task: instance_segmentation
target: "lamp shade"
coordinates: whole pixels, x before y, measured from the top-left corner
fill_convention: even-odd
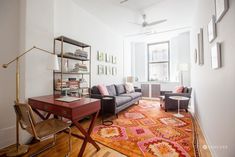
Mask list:
[[[53,55],[55,54],[51,55],[50,56],[48,64],[48,69],[51,70],[59,70],[59,66],[58,59],[57,55]]]
[[[189,69],[188,64],[186,63],[183,63],[179,64],[179,70],[182,71],[188,71]]]
[[[129,83],[134,83],[134,77],[132,76],[128,76],[126,81]]]

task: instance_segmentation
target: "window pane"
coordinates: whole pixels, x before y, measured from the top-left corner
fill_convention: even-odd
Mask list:
[[[155,62],[168,61],[168,43],[157,43],[159,44],[149,45],[149,62]]]
[[[149,64],[149,80],[152,81],[166,81],[170,78],[167,77],[169,76],[168,73],[168,63],[152,63],[154,64]]]

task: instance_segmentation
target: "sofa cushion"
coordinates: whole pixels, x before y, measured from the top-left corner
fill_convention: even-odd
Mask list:
[[[117,107],[122,105],[130,101],[131,101],[131,97],[123,96],[116,96],[115,99],[116,99],[116,103]]]
[[[116,96],[117,95],[115,85],[108,85],[110,86],[106,86],[106,87],[108,91],[110,96]]]
[[[99,94],[100,95],[101,94],[97,86],[93,86],[91,90],[91,94]]]
[[[117,94],[118,95],[122,94],[126,92],[125,89],[125,88],[123,84],[118,84],[120,85],[115,85],[116,90]]]
[[[126,93],[131,93],[135,91],[134,87],[132,83],[126,83],[125,86]]]
[[[184,87],[182,86],[177,86],[175,89],[175,93],[182,93],[184,89]]]
[[[188,89],[189,88],[185,87],[184,86],[183,93],[188,93]]]
[[[135,92],[131,93],[122,94],[119,96],[127,97],[125,96],[130,97],[133,99],[137,98],[142,96],[142,93],[138,92]]]
[[[109,95],[108,91],[106,87],[107,86],[105,86],[101,84],[96,87],[99,89],[99,90],[102,96],[103,95]]]

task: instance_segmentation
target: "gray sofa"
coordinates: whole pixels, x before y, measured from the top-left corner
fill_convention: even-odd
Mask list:
[[[185,109],[186,112],[188,112],[188,108],[189,102],[191,97],[192,89],[193,88],[188,87],[184,87],[183,92],[181,93],[174,93],[167,91],[163,91],[160,93],[164,95],[160,97],[161,99],[161,103],[160,101],[161,107],[163,107],[167,113],[168,110],[174,110],[178,109],[178,101],[176,100],[171,99],[168,97],[175,96],[181,96],[188,97],[189,99],[189,100],[186,100],[180,101],[180,109]]]
[[[107,113],[116,114],[116,116],[117,116],[119,112],[136,103],[142,98],[142,93],[140,92],[135,92],[137,91],[130,93],[126,93],[126,90],[124,84],[121,84],[117,85],[112,85],[106,86],[107,89],[109,93],[109,95],[106,95],[102,96],[97,86],[93,86],[91,89],[91,98],[103,99],[104,97],[108,97],[112,98],[111,100],[107,101],[101,101],[102,103],[103,109],[104,111],[102,112]]]

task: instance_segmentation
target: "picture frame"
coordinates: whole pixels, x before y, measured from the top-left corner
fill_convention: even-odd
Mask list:
[[[197,33],[198,47],[198,63],[199,65],[203,65],[204,63],[204,52],[203,37],[203,28],[200,28],[200,30],[198,34]]]
[[[112,67],[110,66],[105,66],[105,74],[108,75],[112,75]]]
[[[216,37],[217,35],[216,29],[215,16],[213,15],[207,27],[208,37],[209,44],[210,42],[211,44]]]
[[[228,0],[215,0],[215,7],[216,17],[216,21],[217,23],[221,21],[221,20],[228,10],[229,8],[229,4]]]
[[[111,59],[110,60],[110,55],[107,53],[105,53],[105,61],[108,63],[110,63]]]
[[[97,60],[100,61],[104,61],[104,53],[99,51],[97,51]]]
[[[98,65],[97,67],[98,71],[98,75],[103,75],[105,72],[104,66],[102,65]]]
[[[212,46],[211,49],[211,63],[212,69],[217,69],[221,67],[221,52],[220,43],[217,42],[217,43]]]
[[[115,64],[117,63],[117,57],[116,56],[112,56],[112,63]]]
[[[115,76],[117,75],[117,68],[116,67],[112,67],[112,75]]]
[[[194,60],[195,64],[197,64],[198,58],[198,53],[196,48],[194,51]]]

